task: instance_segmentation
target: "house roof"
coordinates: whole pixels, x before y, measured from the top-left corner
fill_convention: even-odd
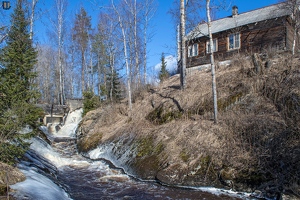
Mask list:
[[[276,4],[270,6],[251,11],[239,14],[235,16],[231,16],[213,21],[212,20],[211,26],[212,34],[220,32],[238,27],[249,24],[266,20],[290,15],[291,14],[289,10],[281,4]],[[204,36],[208,36],[208,30],[207,23],[202,23],[197,26],[194,30],[190,32],[187,36],[190,39],[196,38]]]

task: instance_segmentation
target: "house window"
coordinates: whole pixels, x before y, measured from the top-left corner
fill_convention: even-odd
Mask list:
[[[190,45],[188,48],[188,57],[191,57],[199,55],[198,54],[198,44],[196,43],[197,44]]]
[[[213,52],[217,52],[218,50],[218,43],[217,39],[213,39],[213,43],[212,50]],[[206,53],[210,53],[210,41],[207,41],[206,44]]]
[[[240,33],[233,33],[235,34],[230,34],[228,38],[229,42],[228,44],[229,44],[228,48],[229,50],[238,49],[240,48]]]

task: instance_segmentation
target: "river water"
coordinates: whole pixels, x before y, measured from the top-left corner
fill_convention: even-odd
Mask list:
[[[130,200],[177,199],[182,199],[186,200],[193,199],[213,200],[224,199],[251,199],[249,194],[236,192],[209,187],[202,187],[184,188],[165,186],[155,182],[139,180],[126,174],[122,170],[112,166],[110,162],[100,159],[94,160],[86,158],[78,154],[76,150],[75,133],[77,126],[81,119],[81,110],[77,110],[69,115],[64,126],[57,132],[49,133],[46,127],[41,128],[52,142],[50,145],[40,138],[34,138],[30,140],[31,144],[30,149],[25,155],[26,159],[19,163],[19,168],[26,176],[26,180],[11,186],[14,191],[10,194],[17,199],[62,200],[68,199],[83,200],[103,199],[104,200],[126,199]]]

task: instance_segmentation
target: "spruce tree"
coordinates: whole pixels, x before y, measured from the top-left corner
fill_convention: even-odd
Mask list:
[[[169,73],[166,68],[167,66],[165,59],[164,53],[162,53],[161,60],[161,69],[159,74],[159,78],[161,82],[162,82],[168,78],[169,78]]]
[[[109,96],[111,100],[111,101],[115,101],[118,102],[121,98],[121,88],[120,90],[121,85],[120,83],[118,71],[117,73],[116,70],[112,70],[112,71],[109,75],[108,73],[107,81],[107,85]]]
[[[33,80],[37,74],[33,72],[33,68],[37,60],[37,53],[30,38],[28,21],[25,17],[25,13],[22,7],[22,1],[18,0],[16,7],[11,17],[11,25],[6,42],[6,46],[1,51],[0,84],[0,151],[2,156],[10,148],[12,149],[9,153],[16,154],[1,157],[0,161],[9,162],[16,156],[20,156],[23,151],[24,143],[22,142],[22,138],[32,135],[37,132],[39,124],[37,123],[40,114],[42,114],[41,110],[32,103],[39,98],[39,93],[33,84]],[[30,131],[26,134],[20,134],[20,131],[28,125]]]

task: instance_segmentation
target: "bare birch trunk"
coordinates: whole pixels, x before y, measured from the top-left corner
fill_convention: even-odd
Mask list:
[[[94,88],[93,73],[93,58],[92,53],[93,55],[92,48],[92,42],[90,36],[89,39],[89,63],[87,69],[88,67],[88,90],[93,91],[94,93]]]
[[[134,43],[135,59],[135,68],[138,78],[138,84],[137,82],[138,86],[136,87],[139,87],[141,78],[140,74],[139,65],[139,54],[137,42],[138,42],[137,24],[137,4],[136,0],[134,0],[134,7],[133,11],[134,19]]]
[[[295,55],[296,42],[298,29],[297,24],[298,26],[298,22],[299,16],[298,18],[297,13],[298,1],[294,1],[296,2],[293,2],[293,19],[294,23],[293,21],[294,26],[293,29],[294,27],[293,40],[292,51],[292,55]]]
[[[98,92],[99,96],[103,95],[101,93],[101,79],[102,81],[101,77],[102,73],[100,72],[102,71],[101,68],[100,58],[100,54],[98,52],[97,57],[97,64],[98,78]]]
[[[54,30],[55,34],[57,37],[56,39],[57,43],[58,53],[57,57],[58,57],[57,61],[58,73],[59,77],[58,78],[58,102],[60,105],[64,105],[65,101],[64,102],[65,98],[64,89],[65,89],[64,84],[65,83],[64,78],[64,74],[63,55],[63,41],[64,37],[63,33],[64,29],[64,15],[66,11],[67,5],[67,1],[65,0],[55,0],[56,11],[55,14],[56,16],[54,20],[50,18],[50,20],[52,23]]]
[[[70,62],[71,67],[72,71],[71,69],[72,73],[71,72],[72,76],[70,82],[71,80],[71,89],[70,94],[71,92],[71,97],[73,97],[74,99],[75,90],[73,82],[74,82],[74,73],[73,71],[75,63],[75,57],[74,59],[75,54],[75,50],[73,44],[71,47],[71,56],[70,54],[71,58],[71,64]]]
[[[111,76],[110,85],[111,83],[110,88],[110,100],[113,101],[113,90],[114,84],[113,86],[114,82],[113,80],[114,68],[114,58],[111,54],[110,59],[111,72]]]
[[[63,19],[63,11],[61,2],[55,2],[59,5],[57,5],[58,13],[58,56],[59,60],[58,58],[59,65],[58,63],[59,69],[59,78],[60,86],[59,84],[60,101],[59,101],[61,105],[64,105],[63,90],[63,79],[62,75],[63,71],[62,64],[62,42],[63,44],[62,39]]]
[[[217,123],[218,108],[217,107],[217,98],[216,85],[215,68],[214,56],[213,49],[213,41],[211,28],[211,24],[210,7],[210,0],[206,0],[206,11],[208,22],[207,21],[208,26],[208,30],[210,43],[209,47],[210,49],[210,57],[211,65],[212,83],[212,92],[213,96],[214,112],[214,123]]]
[[[91,46],[90,49],[91,47],[90,54],[90,68],[91,82],[92,91],[94,91],[94,87],[95,89],[94,84],[94,78],[93,67],[93,63],[92,48],[92,44]]]
[[[143,52],[144,56],[143,65],[143,74],[144,84],[147,84],[147,28],[146,26],[148,25],[145,25],[144,32],[144,43]]]
[[[180,34],[181,36],[180,29],[180,25],[177,25],[177,62],[179,63],[181,59],[181,39]]]
[[[81,85],[82,95],[85,90],[85,53],[83,49],[81,51],[81,59],[82,63],[80,64],[82,64],[81,75]]]
[[[119,25],[121,29],[122,33],[123,43],[123,47],[124,47],[123,51],[125,59],[126,71],[127,78],[128,102],[129,110],[131,113],[132,109],[132,103],[131,86],[131,76],[129,63],[128,59],[127,44],[127,39],[125,31],[125,28],[119,12],[118,11],[115,6],[113,0],[112,0],[112,4],[115,11],[118,16]]]
[[[33,38],[33,33],[34,19],[35,11],[35,7],[38,1],[39,0],[32,0],[31,17],[30,15],[30,37],[31,41]]]
[[[185,1],[183,0],[179,0],[181,1],[180,8],[180,26],[181,32],[180,36],[181,42],[181,59],[180,76],[180,85],[182,90],[184,90],[186,87],[186,56],[185,33]]]
[[[148,40],[150,36],[148,36],[148,30],[150,21],[152,18],[155,12],[155,8],[154,1],[152,0],[145,0],[144,15],[144,23],[143,27],[144,35],[144,47],[143,52],[144,56],[143,65],[144,70],[143,73],[144,84],[147,84],[147,48]]]

